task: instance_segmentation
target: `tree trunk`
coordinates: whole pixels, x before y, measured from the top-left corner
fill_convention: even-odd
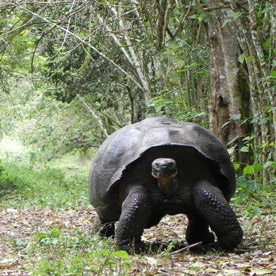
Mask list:
[[[210,72],[211,90],[210,97],[210,127],[213,132],[219,137],[224,144],[227,144],[229,135],[228,130],[227,123],[229,119],[229,107],[228,94],[225,88],[226,87],[225,64],[222,51],[221,44],[221,39],[218,30],[218,24],[217,19],[213,17],[209,22],[208,27],[208,32],[210,47],[210,56],[209,60]]]
[[[247,131],[246,126],[241,124],[241,120],[249,116],[249,88],[245,77],[243,73],[243,69],[238,60],[240,54],[238,42],[235,34],[230,24],[222,28],[223,17],[220,11],[216,11],[216,15],[209,21],[208,28],[208,32],[210,43],[210,63],[211,83],[210,112],[211,130],[221,139],[223,143],[240,149],[242,145],[242,138],[246,135]],[[240,162],[244,161],[245,156],[237,150],[237,157]]]
[[[271,10],[272,8],[271,17],[271,36],[272,40],[271,44],[272,48],[271,53],[271,62],[272,66],[271,71],[276,71],[276,61],[275,63],[276,57],[276,50],[275,52],[276,46],[276,17],[275,13],[276,7],[276,3],[275,1],[271,3]],[[272,84],[271,91],[271,95],[270,100],[271,98],[272,114],[272,134],[274,134],[274,144],[276,147],[276,87],[275,80]],[[274,161],[276,162],[276,151],[275,149],[273,156]],[[274,59],[274,64],[273,62]]]

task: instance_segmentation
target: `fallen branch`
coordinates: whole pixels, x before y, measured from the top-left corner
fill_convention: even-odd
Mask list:
[[[224,5],[222,6],[213,7],[207,8],[203,8],[202,10],[206,12],[207,11],[213,11],[214,10],[227,9],[232,7],[229,5]]]
[[[195,247],[199,245],[202,245],[202,241],[195,243],[191,245],[189,245],[185,247],[178,250],[172,252],[171,254],[173,255],[179,253],[183,251],[189,251],[190,249]]]
[[[208,7],[201,9],[204,11],[220,10],[221,9],[234,9],[232,10],[239,8],[241,8],[249,2],[245,1],[238,3],[234,3],[236,4],[236,8],[235,6],[234,8],[232,4],[230,0],[229,3],[215,7]]]

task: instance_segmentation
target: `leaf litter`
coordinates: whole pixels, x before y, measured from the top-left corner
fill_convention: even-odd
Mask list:
[[[178,252],[168,245],[168,248],[158,253],[151,253],[131,256],[131,266],[129,275],[224,275],[232,276],[245,275],[253,276],[264,275],[276,275],[276,245],[275,241],[276,233],[276,219],[274,214],[268,214],[263,216],[241,217],[239,219],[244,231],[244,240],[242,245],[231,253],[224,252],[217,249],[210,249],[206,251],[192,252],[186,244],[185,250]],[[75,229],[91,236],[91,227],[96,218],[96,214],[91,207],[81,207],[77,209],[72,209],[52,210],[48,208],[40,209],[14,209],[10,208],[0,210],[0,275],[8,275],[12,276],[23,275],[31,275],[29,271],[30,266],[44,256],[51,253],[38,252],[36,257],[28,254],[26,249],[31,245],[32,241],[37,234],[54,228],[63,233],[72,233]],[[187,218],[183,215],[165,216],[158,226],[145,230],[143,237],[144,241],[148,244],[167,244],[169,241],[173,243],[181,242],[185,241],[185,232],[187,224]],[[88,271],[86,275],[95,275],[95,273]]]

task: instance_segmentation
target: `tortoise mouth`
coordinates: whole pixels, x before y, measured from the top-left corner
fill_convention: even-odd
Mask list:
[[[152,171],[152,176],[157,179],[166,178],[173,178],[177,175],[177,171],[173,172],[175,173],[170,173],[170,174],[158,171]]]
[[[172,178],[176,176],[177,174],[177,168],[175,160],[174,160],[170,158],[158,158],[152,162],[152,176],[158,179],[161,178]]]

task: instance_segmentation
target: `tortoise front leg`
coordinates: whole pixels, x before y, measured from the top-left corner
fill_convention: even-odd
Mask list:
[[[198,215],[188,215],[189,223],[188,221],[188,226],[186,232],[186,240],[190,245],[198,242],[202,241],[203,244],[210,243],[214,242],[214,234],[209,231],[209,226],[207,222],[203,218]]]
[[[129,193],[122,205],[122,211],[117,228],[115,234],[118,246],[122,249],[130,252],[134,251],[139,253],[143,248],[143,243],[141,242],[141,238],[143,231],[147,224],[151,211],[149,199],[145,188],[141,185],[137,186],[134,186],[131,188]]]
[[[229,205],[227,201],[223,195],[221,190],[216,187],[205,181],[201,181],[195,186],[194,193],[194,200],[196,208],[200,215],[205,219],[212,229],[217,235],[219,244],[223,249],[230,250],[236,247],[242,240],[243,232],[238,221],[234,212]]]

